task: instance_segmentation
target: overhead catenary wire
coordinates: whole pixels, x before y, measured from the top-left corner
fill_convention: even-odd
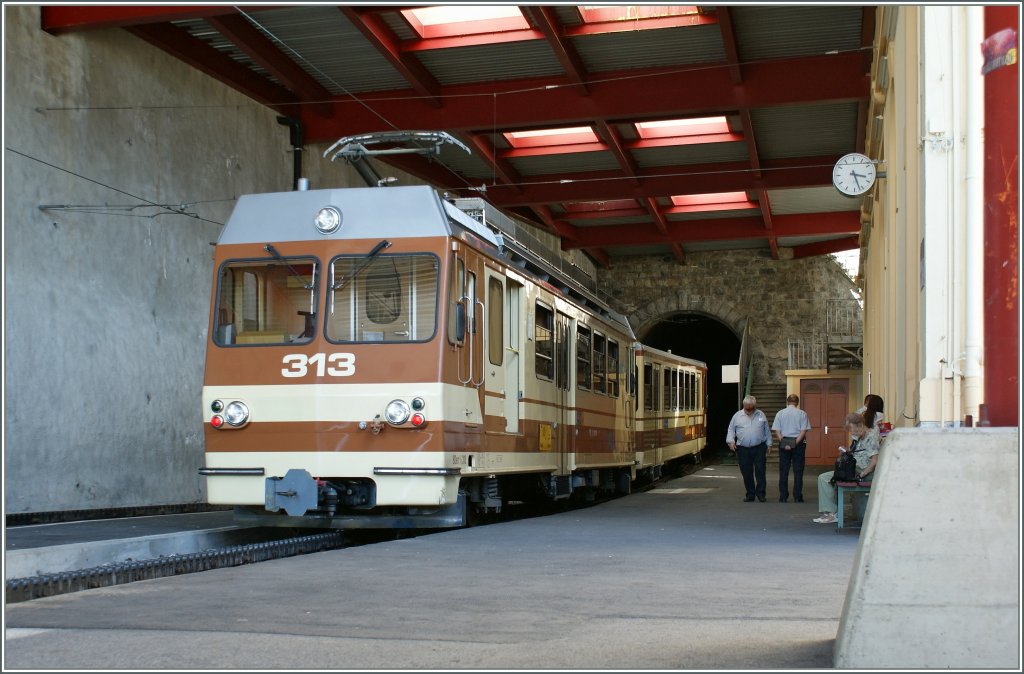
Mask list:
[[[145,198],[95,179],[83,175],[12,148],[8,146],[4,149],[14,154],[86,181],[100,186],[115,192],[143,202],[148,206],[167,209],[169,214],[179,215],[220,226],[225,225],[223,223],[207,219],[195,214],[186,212],[178,208],[156,203]]]

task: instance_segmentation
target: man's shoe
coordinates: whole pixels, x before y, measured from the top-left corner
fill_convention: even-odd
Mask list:
[[[760,496],[757,496],[759,502],[764,502],[766,501],[766,497],[762,495],[758,495]]]
[[[824,513],[819,517],[812,520],[817,523],[836,523],[837,519],[836,514],[832,513]]]
[[[788,497],[780,497],[779,500],[779,502],[784,502],[782,503],[788,502]]]
[[[754,497],[752,496],[747,496],[742,500],[745,502],[752,502],[754,501]]]
[[[802,503],[804,502],[804,498],[802,497],[795,497],[794,501],[798,503]]]

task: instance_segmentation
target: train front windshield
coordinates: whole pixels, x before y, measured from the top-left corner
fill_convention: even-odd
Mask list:
[[[214,340],[218,345],[258,345],[289,344],[310,342],[315,334],[317,299],[317,261],[311,258],[290,258],[279,260],[246,260],[225,262],[219,271],[217,303],[215,311]]]
[[[329,341],[343,343],[428,341],[436,334],[439,274],[439,259],[431,254],[379,255],[369,260],[364,256],[341,256],[331,260],[329,276],[330,280],[327,313],[327,337]]]

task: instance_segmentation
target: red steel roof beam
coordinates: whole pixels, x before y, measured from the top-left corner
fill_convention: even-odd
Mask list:
[[[85,30],[125,27],[232,14],[236,14],[239,10],[235,5],[211,6],[126,5],[84,6],[80,5],[56,5],[41,7],[41,28],[48,33],[56,35]],[[257,11],[268,7],[252,8]]]
[[[759,180],[750,175],[748,162],[727,162],[710,164],[654,167],[639,170],[640,186],[633,186],[617,171],[545,175],[531,182],[521,183],[521,193],[515,193],[499,184],[488,197],[494,204],[505,206],[560,202],[584,202],[629,199],[641,200],[647,196],[661,197],[683,194],[693,194],[798,188],[831,185],[833,167],[839,156],[826,156],[767,161],[763,162],[763,177]]]
[[[638,168],[635,160],[626,147],[621,136],[615,127],[605,120],[601,119],[596,121],[595,125],[599,135],[604,139],[608,149],[611,150],[624,173],[631,178],[634,185],[638,185],[639,181],[636,178]]]
[[[197,69],[261,103],[279,111],[299,102],[293,93],[259,75],[203,41],[190,35],[186,30],[165,23],[161,24],[128,26],[126,30]],[[300,114],[292,111],[288,109],[289,114]]]
[[[282,84],[308,102],[317,102],[312,106],[321,116],[330,117],[333,113],[333,108],[326,103],[333,97],[320,83],[307,73],[266,36],[239,14],[207,18],[208,23],[271,74]]]
[[[397,40],[388,26],[375,14],[350,6],[338,6],[339,10],[364,36],[420,96],[425,97],[427,104],[434,108],[439,108],[443,105],[440,98],[441,86],[429,71],[414,57],[402,53]],[[422,127],[418,125],[398,125],[398,128],[449,128],[440,126]]]
[[[862,73],[859,53],[774,60],[744,65],[745,82],[735,86],[725,69],[696,67],[683,71],[664,69],[601,74],[609,79],[591,83],[583,115],[579,94],[564,85],[564,76],[442,86],[440,94],[447,97],[442,109],[409,97],[407,90],[363,94],[360,103],[339,97],[335,102],[338,118],[346,120],[345,134],[365,133],[380,130],[381,117],[390,120],[398,128],[442,128],[453,132],[492,128],[495,95],[504,128],[536,128],[592,124],[595,116],[605,119],[666,118],[705,114],[712,111],[797,104],[859,101],[869,97],[869,77]],[[311,119],[306,131],[311,143],[336,139],[335,126]]]
[[[667,235],[637,228],[633,225],[625,225],[588,228],[579,242],[564,242],[563,247],[568,249],[585,246],[599,246],[644,245],[761,239],[766,238],[762,219],[758,217],[676,222],[669,222]],[[844,235],[851,237],[859,236],[860,224],[859,211],[776,216],[774,231],[777,237]]]
[[[716,10],[723,47],[726,54],[726,61],[731,79],[734,84],[742,83],[742,70],[739,60],[737,44],[729,7],[719,6]]]
[[[510,188],[517,193],[521,193],[522,189],[518,185],[522,178],[510,163],[501,157],[497,156],[491,143],[487,141],[483,134],[469,134],[469,140],[486,162],[490,164],[499,178]]]
[[[604,268],[608,268],[610,265],[610,258],[607,252],[601,248],[582,248],[586,253],[592,257]]]
[[[860,247],[858,236],[853,236],[844,238],[801,245],[793,247],[794,258],[803,258],[828,254],[857,249]]]
[[[554,54],[562,66],[567,78],[574,86],[580,95],[588,95],[589,91],[585,81],[587,70],[575,47],[564,39],[561,24],[555,11],[550,7],[541,6],[537,7],[520,7],[520,11],[534,22],[538,28],[543,34]]]

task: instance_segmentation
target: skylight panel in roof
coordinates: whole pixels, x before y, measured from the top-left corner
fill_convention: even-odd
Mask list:
[[[640,138],[645,139],[704,135],[729,133],[730,131],[727,119],[723,116],[652,121],[635,123],[636,129]]]
[[[587,126],[583,127],[561,128],[508,132],[503,134],[508,143],[515,149],[544,147],[548,147],[586,143],[596,143],[600,142],[592,127]]]
[[[748,199],[746,192],[712,193],[685,195],[676,195],[671,197],[673,207],[667,212],[674,213],[681,213],[749,209],[755,209],[759,206]]]
[[[425,39],[500,32],[529,29],[530,25],[517,6],[489,6],[453,5],[451,6],[439,6],[402,10],[402,14],[417,33]]]
[[[579,6],[583,20],[587,23],[622,21],[680,16],[686,16],[699,14],[698,6],[650,6],[620,5]]]

